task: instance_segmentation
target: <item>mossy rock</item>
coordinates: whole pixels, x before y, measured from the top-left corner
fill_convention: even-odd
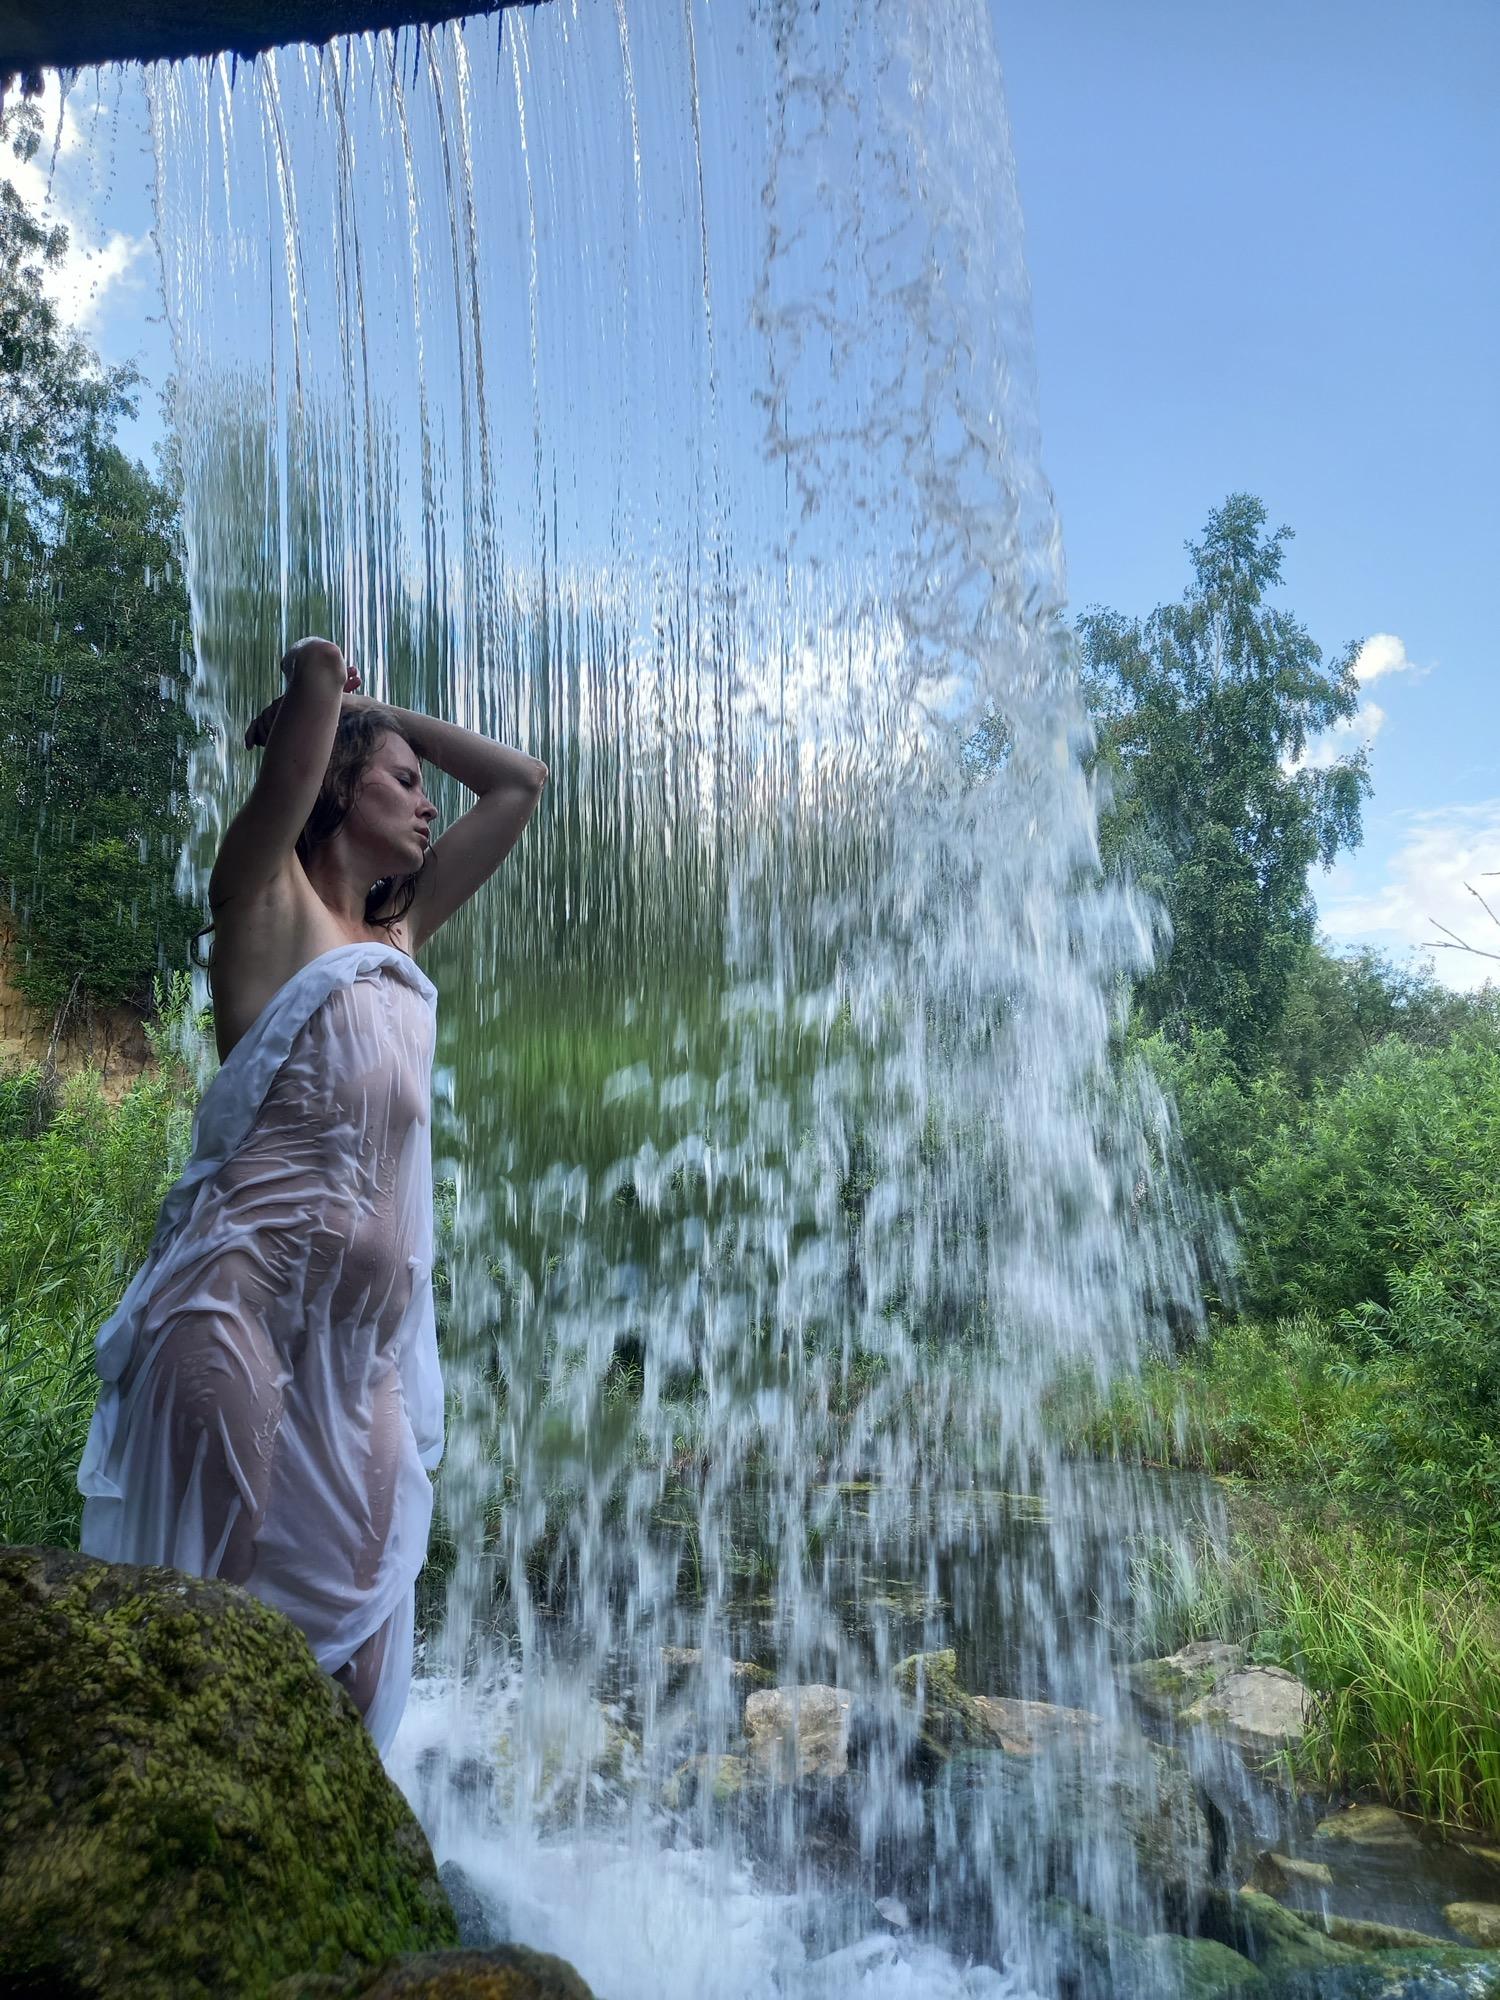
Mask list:
[[[1438,1965],[1399,1965],[1385,1955],[1352,1965],[1302,1969],[1269,1979],[1255,2000],[1500,2000],[1500,1972],[1490,1973],[1480,1967],[1461,1968]]]
[[[746,1758],[728,1754],[714,1755],[704,1754],[688,1760],[674,1771],[663,1789],[662,1802],[669,1810],[682,1811],[704,1803],[705,1799],[720,1807],[730,1804],[743,1793],[752,1775]]]
[[[284,1977],[347,1979],[406,1954],[458,1943],[454,1920],[421,1828],[386,1772],[352,1702],[317,1666],[302,1636],[286,1619],[238,1589],[164,1569],[109,1565],[67,1550],[0,1550],[0,1990],[13,1994],[132,1995],[134,2000],[257,2000]]]
[[[1359,1963],[1363,1953],[1329,1936],[1320,1926],[1294,1913],[1270,1896],[1248,1888],[1235,1895],[1212,1889],[1200,1898],[1197,1929],[1243,1953],[1267,1973],[1281,1974],[1306,1969]]]
[[[1221,1679],[1244,1664],[1244,1648],[1224,1641],[1211,1640],[1192,1642],[1171,1655],[1135,1663],[1128,1668],[1126,1678],[1133,1694],[1144,1708],[1156,1715],[1173,1720],[1214,1688]]]
[[[1113,2000],[1212,2000],[1262,2000],[1267,1984],[1255,1966],[1241,1954],[1213,1939],[1184,1937],[1170,1933],[1143,1934],[1091,1917],[1070,1904],[1053,1900],[1047,1909],[1065,1946],[1064,1956],[1076,1960],[1076,1970],[1093,1975],[1090,1986],[1104,1982]]]
[[[1169,1891],[1181,1895],[1210,1872],[1211,1838],[1190,1775],[1176,1759],[1140,1738],[1111,1742],[1107,1754],[1091,1754],[1081,1746],[1067,1746],[1044,1763],[998,1750],[963,1750],[949,1760],[934,1789],[935,1816],[950,1825],[963,1866],[987,1877],[994,1861],[1009,1880],[1030,1880],[1039,1890],[1082,1900],[1087,1885],[1123,1866],[1128,1876],[1119,1884],[1126,1895],[1136,1891],[1154,1905]]]
[[[1500,1959],[1487,1952],[1445,1945],[1393,1949],[1384,1939],[1376,1949],[1362,1949],[1325,1933],[1320,1918],[1298,1916],[1267,1896],[1248,1890],[1233,1897],[1215,1889],[1202,1896],[1198,1909],[1198,1929],[1245,1953],[1267,1978],[1264,2000],[1500,2000]]]
[[[358,2000],[593,2000],[592,1991],[573,1968],[560,1958],[519,1946],[502,1946],[491,1950],[430,1953],[410,1957],[386,1969],[373,1983],[360,1989]]]
[[[920,1709],[919,1740],[935,1762],[957,1748],[986,1746],[994,1743],[994,1736],[974,1698],[959,1687],[956,1649],[951,1648],[907,1656],[893,1669],[893,1681],[902,1698]]]
[[[1445,1949],[1446,1941],[1431,1934],[1369,1920],[1331,1913],[1313,1916],[1311,1920],[1337,1941],[1368,1952]]]

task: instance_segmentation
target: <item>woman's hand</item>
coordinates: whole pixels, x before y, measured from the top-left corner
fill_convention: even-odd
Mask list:
[[[358,670],[345,660],[338,646],[332,641],[310,636],[294,644],[283,657],[280,667],[284,677],[289,683],[297,667],[304,662],[333,665],[343,671],[343,690],[347,695],[357,692],[363,684]]]
[[[302,664],[335,669],[341,674],[343,683],[342,711],[346,711],[358,705],[364,705],[367,698],[357,695],[362,683],[358,670],[345,661],[340,649],[331,641],[318,638],[307,638],[297,642],[283,657],[280,670],[289,685],[297,670]],[[279,697],[264,708],[248,726],[243,739],[247,748],[263,748],[268,740],[284,697]]]
[[[255,717],[245,732],[244,740],[246,748],[263,748],[268,740],[284,697],[277,697]],[[375,705],[369,698],[359,694],[347,692],[341,697],[340,710],[344,714]]]

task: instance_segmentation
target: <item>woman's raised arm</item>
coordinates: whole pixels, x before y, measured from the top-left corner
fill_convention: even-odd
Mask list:
[[[413,950],[468,901],[501,864],[534,812],[548,777],[547,766],[534,758],[459,726],[399,708],[390,710],[419,755],[479,795],[475,803],[435,841],[419,874],[407,922]]]
[[[330,758],[344,694],[359,687],[359,677],[333,642],[320,639],[304,639],[291,649],[282,661],[288,691],[251,724],[246,734],[247,747],[264,743],[265,753],[250,794],[226,832],[209,883],[209,902],[212,910],[236,896],[263,888],[286,866],[316,800]]]

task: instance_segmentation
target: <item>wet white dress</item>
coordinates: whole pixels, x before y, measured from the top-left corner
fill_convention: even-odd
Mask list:
[[[408,956],[385,944],[357,943],[320,954],[280,989],[229,1055],[198,1106],[191,1161],[166,1197],[150,1253],[95,1343],[101,1391],[80,1469],[84,1550],[111,1561],[162,1564],[238,1583],[295,1620],[322,1666],[349,1687],[382,1751],[396,1732],[410,1682],[415,1579],[424,1559],[432,1507],[430,1472],[442,1455],[443,1403],[433,1312],[430,1093],[436,990]]]

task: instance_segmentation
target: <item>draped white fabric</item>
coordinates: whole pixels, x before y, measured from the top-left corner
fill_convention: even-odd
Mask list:
[[[321,954],[282,987],[228,1057],[199,1104],[191,1161],[166,1197],[151,1251],[95,1343],[102,1388],[79,1473],[86,1551],[112,1561],[165,1564],[240,1584],[297,1622],[322,1666],[348,1685],[382,1751],[398,1725],[410,1681],[415,1579],[424,1558],[433,1500],[429,1472],[442,1455],[443,1397],[433,1316],[430,1091],[436,991],[407,955],[387,945],[358,943]]]

